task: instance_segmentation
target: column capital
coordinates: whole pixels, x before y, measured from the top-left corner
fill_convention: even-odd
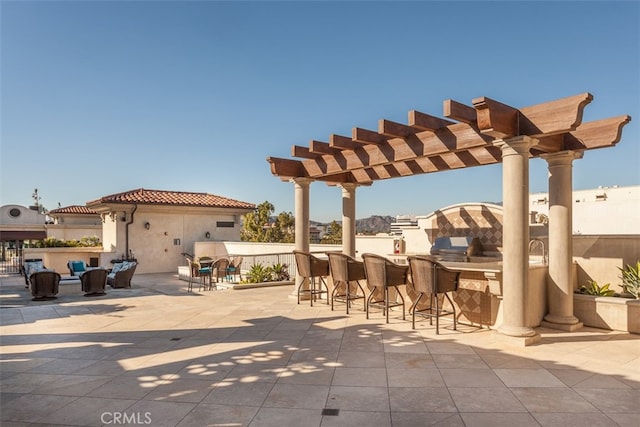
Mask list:
[[[549,166],[564,165],[570,165],[574,160],[583,158],[583,151],[581,150],[577,151],[569,150],[557,152],[543,154],[539,156],[548,162]]]
[[[533,146],[537,144],[539,140],[535,138],[526,135],[522,135],[511,138],[505,139],[496,139],[493,143],[493,145],[499,147],[502,151],[503,158],[506,155],[512,155],[528,153],[529,149]]]
[[[310,178],[300,177],[296,177],[298,178],[291,178],[289,181],[295,184],[302,186],[309,186],[314,180]]]
[[[359,184],[355,183],[338,183],[337,186],[346,190],[350,191],[355,190],[358,186],[359,188]]]

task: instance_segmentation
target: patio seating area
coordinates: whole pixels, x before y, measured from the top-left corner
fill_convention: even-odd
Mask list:
[[[542,339],[534,346],[516,347],[492,331],[458,324],[456,332],[448,321],[440,325],[438,336],[426,319],[418,318],[416,330],[396,312],[387,323],[381,315],[367,318],[361,304],[352,305],[349,315],[326,304],[297,303],[296,285],[210,292],[187,292],[188,283],[171,274],[140,274],[133,276],[131,289],[112,289],[102,298],[84,298],[82,294],[61,295],[54,301],[33,301],[20,276],[0,276],[0,375],[0,420],[3,425],[113,425],[115,418],[157,426],[193,426],[214,425],[237,426],[412,426],[433,425],[462,426],[637,426],[640,418],[640,336],[586,327],[572,333],[536,327]]]

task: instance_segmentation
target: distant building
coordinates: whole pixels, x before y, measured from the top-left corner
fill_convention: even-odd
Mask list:
[[[137,273],[171,272],[184,263],[184,253],[193,253],[195,241],[240,241],[241,216],[256,209],[254,204],[205,193],[183,192],[141,189],[105,196],[87,203],[87,207],[99,215],[102,222],[102,236],[104,251],[112,253],[114,259],[123,258],[135,258],[139,263]]]
[[[610,187],[601,186],[595,189],[573,191],[573,235],[629,235],[640,234],[640,186]],[[529,209],[531,213],[531,223],[541,222],[548,218],[549,212],[549,193],[531,193],[529,201]]]
[[[61,240],[80,240],[85,237],[96,237],[102,240],[102,221],[100,215],[95,211],[84,206],[74,205],[73,206],[63,207],[49,211],[48,214],[53,220],[53,224],[47,225],[47,237],[54,238]]]

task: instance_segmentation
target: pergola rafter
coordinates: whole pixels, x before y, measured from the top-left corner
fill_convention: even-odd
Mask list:
[[[298,159],[268,158],[272,173],[284,180],[295,178],[308,178],[333,184],[348,183],[367,184],[384,179],[492,164],[501,162],[500,150],[494,146],[495,141],[525,135],[534,138],[539,142],[530,148],[530,157],[567,150],[589,150],[614,145],[620,140],[622,127],[630,121],[630,116],[620,116],[582,124],[583,110],[594,98],[590,93],[577,95],[519,109],[486,97],[474,98],[471,106],[452,100],[444,100],[443,108],[444,119],[414,110],[408,113],[408,123],[404,124],[384,119],[379,120],[377,131],[354,127],[351,137],[330,134],[329,142],[311,141],[308,147],[292,146],[291,155]]]

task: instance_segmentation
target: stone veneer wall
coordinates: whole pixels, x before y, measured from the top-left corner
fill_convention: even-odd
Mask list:
[[[503,215],[501,206],[488,204],[465,204],[451,206],[443,209],[434,211],[426,223],[431,225],[425,230],[431,243],[440,237],[479,237],[485,252],[501,252],[502,247]]]

